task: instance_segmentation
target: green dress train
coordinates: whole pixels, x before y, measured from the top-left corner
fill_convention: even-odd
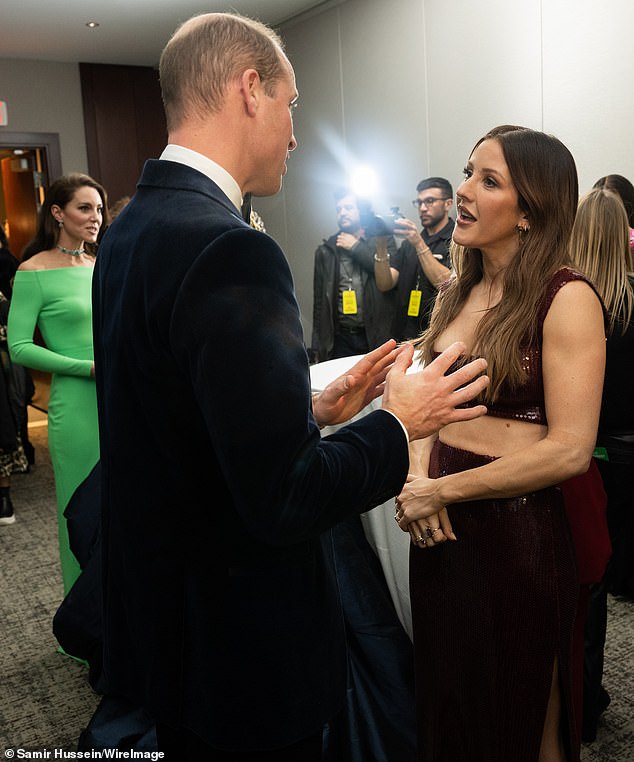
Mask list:
[[[51,372],[52,376],[48,414],[48,443],[55,476],[61,567],[65,594],[69,591],[80,572],[80,567],[70,549],[64,511],[75,490],[88,475],[99,459],[97,407],[95,382],[91,375],[93,356],[91,287],[93,267],[72,266],[47,270],[17,270],[8,320],[8,340],[11,357],[15,362],[33,369]],[[36,324],[40,329],[46,348],[33,343]]]

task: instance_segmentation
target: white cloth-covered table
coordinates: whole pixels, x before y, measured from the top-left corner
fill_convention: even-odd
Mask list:
[[[409,534],[401,531],[394,520],[394,501],[390,500],[361,515],[362,526],[369,543],[379,559],[399,619],[411,639],[412,635],[408,573],[409,545]],[[362,356],[353,356],[328,361],[311,366],[311,388],[316,392],[323,390],[327,384],[350,369]],[[381,406],[380,398],[373,401],[356,416],[354,420]],[[339,425],[322,429],[322,437],[336,431]]]

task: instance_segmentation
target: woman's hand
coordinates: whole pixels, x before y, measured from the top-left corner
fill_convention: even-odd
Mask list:
[[[431,479],[424,475],[416,475],[410,473],[401,493],[395,498],[396,508],[395,519],[403,531],[409,532],[413,543],[418,547],[432,547],[449,539],[456,540],[446,509],[439,498],[438,489],[439,479]]]
[[[412,521],[404,531],[408,531],[412,542],[416,547],[421,548],[433,547],[443,543],[449,539],[453,541],[457,539],[453,531],[449,517],[445,507],[438,514],[425,520]]]
[[[406,530],[407,525],[415,520],[427,518],[440,512],[445,506],[439,501],[438,488],[438,480],[410,473],[402,490],[396,499],[397,504],[403,517],[400,523],[402,529]]]

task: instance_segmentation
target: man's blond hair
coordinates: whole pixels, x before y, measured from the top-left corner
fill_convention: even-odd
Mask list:
[[[187,118],[203,118],[207,114],[218,112],[222,106],[228,85],[248,68],[256,69],[264,85],[265,93],[270,96],[274,95],[276,84],[284,76],[283,57],[283,42],[275,32],[263,23],[237,14],[221,13],[210,13],[193,17],[178,28],[166,46],[161,56],[159,70],[162,95],[167,122],[168,131],[178,127]]]

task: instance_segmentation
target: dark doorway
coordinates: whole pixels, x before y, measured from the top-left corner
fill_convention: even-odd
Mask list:
[[[0,134],[0,224],[4,228],[12,254],[19,260],[25,246],[33,237],[36,231],[38,215],[47,189],[62,173],[59,137],[57,133],[2,132]],[[31,404],[34,409],[47,412],[50,387],[50,373],[31,371],[35,389]],[[42,343],[41,336],[36,330],[35,342]]]
[[[54,179],[61,175],[61,159],[58,134],[54,133],[22,133],[0,132],[0,222],[6,233],[12,253],[19,259],[24,247],[35,233],[38,213],[46,190]]]

